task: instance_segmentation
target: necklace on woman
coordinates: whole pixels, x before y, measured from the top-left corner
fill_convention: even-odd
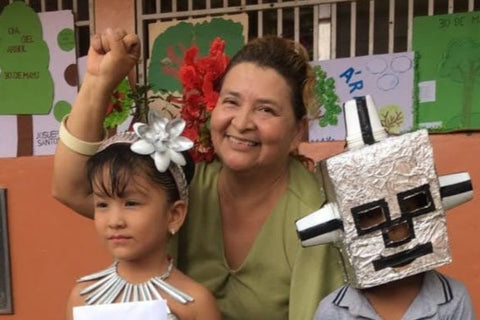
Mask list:
[[[87,305],[102,304],[108,304],[112,303],[121,295],[120,302],[150,301],[152,300],[163,299],[157,289],[161,290],[169,295],[178,302],[185,304],[194,300],[193,298],[165,281],[169,276],[173,267],[173,259],[171,259],[166,271],[162,274],[151,278],[143,283],[135,284],[130,283],[118,274],[117,269],[118,261],[114,262],[111,266],[103,270],[80,278],[76,282],[83,282],[97,280],[96,282],[90,285],[81,291],[80,295],[85,296],[85,301]]]

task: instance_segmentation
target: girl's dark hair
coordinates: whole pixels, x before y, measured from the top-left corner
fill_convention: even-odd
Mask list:
[[[122,197],[129,183],[135,180],[135,176],[143,176],[149,179],[153,183],[165,190],[168,202],[172,203],[180,199],[179,193],[174,178],[168,169],[162,173],[157,170],[152,158],[148,155],[140,155],[135,153],[130,150],[130,144],[126,143],[117,143],[109,146],[105,149],[91,157],[87,163],[87,176],[92,186],[95,185],[101,189],[104,194],[110,197]],[[187,165],[182,167],[189,185],[194,173],[194,163],[188,152],[183,152]]]
[[[224,75],[224,76],[235,66],[244,62],[249,62],[257,65],[261,67],[271,68],[278,72],[286,81],[291,90],[291,102],[293,107],[296,120],[302,119],[307,113],[313,102],[313,94],[312,89],[314,84],[315,78],[313,70],[309,63],[308,53],[302,45],[295,41],[275,36],[266,36],[254,39],[249,42],[236,53],[231,60]]]

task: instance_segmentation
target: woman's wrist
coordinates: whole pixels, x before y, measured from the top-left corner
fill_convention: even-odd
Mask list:
[[[91,141],[100,140],[103,134],[103,124],[105,119],[108,106],[112,96],[112,90],[108,89],[108,86],[100,81],[99,78],[94,75],[86,74],[76,98],[75,102],[70,113],[68,125],[69,131],[82,140]]]
[[[100,76],[94,75],[87,73],[84,78],[81,84],[80,91],[86,93],[92,98],[103,100],[109,100],[113,93],[116,87],[116,85],[110,81],[105,80]]]
[[[107,137],[107,133],[105,129],[104,136],[102,140],[93,142],[85,141],[80,139],[76,137],[70,133],[66,126],[67,119],[69,118],[67,114],[63,119],[60,126],[59,133],[59,138],[66,147],[72,151],[79,154],[83,155],[90,156],[94,155],[100,146],[104,141]]]

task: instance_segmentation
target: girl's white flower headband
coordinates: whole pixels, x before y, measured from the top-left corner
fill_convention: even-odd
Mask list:
[[[106,140],[100,147],[97,152],[99,152],[111,145],[117,143],[131,143],[130,148],[132,152],[142,155],[151,155],[156,167],[159,172],[164,172],[168,169],[171,173],[176,183],[180,198],[186,202],[188,199],[188,184],[184,172],[180,166],[184,166],[187,162],[181,152],[189,149],[193,147],[193,142],[187,138],[180,135],[185,127],[185,120],[178,118],[170,120],[161,116],[153,110],[150,110],[148,116],[148,124],[138,122],[133,125],[134,132],[129,131],[118,134]]]

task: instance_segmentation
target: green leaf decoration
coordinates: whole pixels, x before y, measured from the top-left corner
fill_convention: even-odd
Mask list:
[[[338,116],[342,110],[339,103],[339,98],[335,91],[335,80],[332,78],[327,76],[326,72],[318,65],[313,67],[316,77],[316,83],[314,87],[315,96],[320,105],[319,108],[322,108],[323,113],[319,113],[320,117],[318,122],[321,128],[330,125],[334,126],[338,124]]]

